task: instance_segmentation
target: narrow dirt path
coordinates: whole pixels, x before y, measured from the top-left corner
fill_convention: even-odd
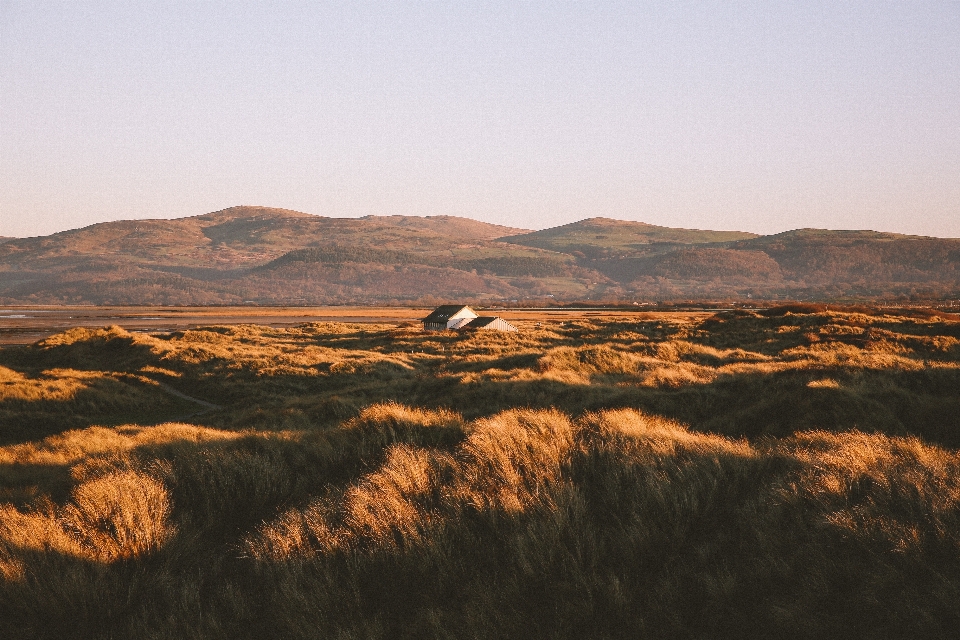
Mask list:
[[[203,407],[202,410],[181,416],[176,417],[175,420],[183,420],[203,414],[213,410],[224,408],[220,405],[212,403],[187,395],[168,385],[155,380],[161,389],[170,394],[180,398],[197,404]]]

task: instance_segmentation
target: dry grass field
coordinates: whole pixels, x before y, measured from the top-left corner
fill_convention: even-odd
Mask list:
[[[792,306],[759,312],[518,320],[519,333],[425,333],[415,324],[310,323],[288,327],[224,324],[149,336],[116,328],[74,328],[26,347],[0,349],[0,638],[953,638],[960,615],[960,320],[929,312]]]

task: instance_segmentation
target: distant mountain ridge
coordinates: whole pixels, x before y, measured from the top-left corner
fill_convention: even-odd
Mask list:
[[[108,222],[34,238],[12,239],[0,251],[0,263],[12,260],[29,264],[37,260],[70,256],[122,256],[127,260],[150,263],[162,258],[175,264],[198,266],[243,266],[251,260],[272,259],[288,251],[323,242],[334,242],[349,238],[354,242],[363,242],[362,235],[371,243],[387,241],[404,246],[428,246],[444,247],[452,239],[460,241],[487,240],[523,230],[449,216],[417,218],[397,216],[350,218],[330,218],[282,209],[240,206],[201,215],[171,220],[155,219]]]
[[[866,231],[797,230],[763,237],[745,232],[678,229],[598,217],[539,231],[521,230],[458,217],[369,216],[361,218],[331,218],[283,209],[242,206],[175,220],[134,220],[109,222],[35,238],[0,238],[0,304],[52,304],[364,304],[466,302],[696,300],[759,298],[850,299],[960,297],[960,240]]]
[[[622,221],[607,218],[597,217],[539,231],[499,238],[503,241],[569,253],[576,251],[586,254],[622,251],[645,250],[652,246],[666,244],[698,244],[733,241],[756,238],[756,234],[734,231],[710,231],[670,228],[639,222]]]

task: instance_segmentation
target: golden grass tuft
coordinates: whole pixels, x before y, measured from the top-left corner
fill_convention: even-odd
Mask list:
[[[136,425],[126,425],[118,427],[105,427],[95,426],[79,430],[72,430],[38,441],[0,447],[0,465],[72,465],[94,456],[127,452],[139,447],[152,445],[179,444],[184,442],[205,443],[234,439],[241,435],[235,432],[207,428],[181,423],[166,423],[157,426],[147,427]]]
[[[99,372],[89,372],[66,369],[55,369],[44,371],[39,377],[29,377],[18,372],[4,368],[0,368],[0,402],[8,402],[12,401],[31,402],[43,400],[63,401],[73,399],[79,390],[87,388],[91,381],[103,379],[105,375]]]
[[[413,408],[394,402],[375,403],[361,411],[359,415],[346,421],[341,425],[340,430],[354,435],[367,446],[384,447],[397,442],[408,442],[416,444],[438,443],[462,437],[464,426],[463,418],[455,412],[445,409],[429,409]]]
[[[58,555],[104,563],[141,557],[158,551],[175,532],[169,522],[171,504],[168,493],[160,481],[145,473],[129,470],[110,473],[82,483],[73,490],[70,501],[65,507],[57,507],[50,503],[25,512],[10,506],[0,507],[0,572],[10,579],[22,579],[32,570],[40,573],[53,569],[44,565],[47,556]]]
[[[466,494],[474,507],[500,509],[510,513],[522,511],[532,504],[560,479],[562,466],[573,442],[572,425],[567,417],[557,411],[532,411],[514,410],[478,421],[463,447],[461,457]]]
[[[433,514],[427,507],[449,462],[446,457],[404,445],[395,445],[388,450],[385,462],[377,472],[367,475],[360,484],[348,490],[344,498],[343,531],[339,534],[340,541],[379,549],[390,548],[400,545],[413,546],[428,544],[432,541],[432,528]]]
[[[91,342],[101,342],[116,339],[132,339],[135,335],[128,332],[119,326],[114,325],[104,328],[88,328],[80,327],[69,329],[61,333],[56,334],[37,343],[38,348],[47,349]]]
[[[170,499],[162,483],[148,475],[132,471],[122,471],[82,483],[73,492],[71,502],[62,512],[60,519],[65,530],[77,537],[82,548],[93,558],[103,562],[108,562],[136,557],[157,551],[174,532],[168,522],[171,509]]]
[[[721,453],[748,457],[758,455],[746,441],[736,441],[716,435],[692,432],[682,424],[659,416],[646,414],[628,408],[596,413],[588,413],[580,421],[581,428],[602,438],[625,436],[643,444],[658,455],[676,455],[680,449],[704,455]]]

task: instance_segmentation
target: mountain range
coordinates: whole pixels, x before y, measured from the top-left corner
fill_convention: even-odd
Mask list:
[[[109,222],[35,238],[0,238],[0,304],[432,304],[447,300],[493,304],[529,302],[617,302],[667,300],[810,299],[939,299],[960,297],[960,240],[864,231],[798,230],[765,236],[743,232],[678,229],[598,217],[539,231],[510,228],[453,216],[370,216],[359,218],[332,218],[275,208],[240,206],[202,215],[172,220],[136,220]]]

